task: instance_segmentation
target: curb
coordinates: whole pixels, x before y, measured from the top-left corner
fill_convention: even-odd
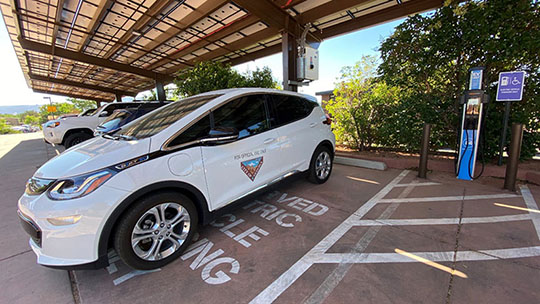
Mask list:
[[[368,160],[361,159],[348,157],[339,156],[335,156],[335,158],[334,163],[339,164],[353,166],[383,171],[387,169],[387,165],[383,162]]]

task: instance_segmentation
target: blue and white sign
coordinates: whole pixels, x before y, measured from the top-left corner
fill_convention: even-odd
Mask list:
[[[474,69],[470,71],[470,75],[469,90],[480,90],[482,89],[482,85],[483,69]]]
[[[522,99],[524,85],[525,75],[525,71],[516,71],[512,72],[501,72],[499,75],[499,80],[497,93],[496,97],[496,101],[521,101]]]

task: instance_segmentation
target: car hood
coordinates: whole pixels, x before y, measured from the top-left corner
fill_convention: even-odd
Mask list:
[[[133,141],[105,139],[100,137],[96,137],[71,148],[51,159],[38,169],[34,175],[36,177],[50,179],[55,179],[74,176],[87,173],[108,167],[115,164],[149,153],[150,142],[150,138]]]

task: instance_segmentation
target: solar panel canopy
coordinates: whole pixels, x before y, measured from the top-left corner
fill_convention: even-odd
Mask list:
[[[444,0],[273,0],[65,0],[0,0],[0,9],[14,49],[28,85],[36,92],[55,94],[100,101],[112,101],[117,96],[133,96],[140,92],[155,87],[156,82],[167,83],[187,69],[202,61],[213,60],[234,65],[277,53],[282,51],[282,34],[287,33],[299,39],[307,23],[311,24],[307,41],[321,42],[325,39],[441,6]]]

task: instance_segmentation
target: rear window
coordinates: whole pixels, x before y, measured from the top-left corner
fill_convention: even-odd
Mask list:
[[[271,95],[271,106],[273,109],[273,114],[271,118],[273,126],[280,126],[299,120],[308,116],[318,104],[316,102],[305,99],[300,97],[287,95]]]
[[[135,123],[127,125],[127,127],[121,129],[115,134],[128,136],[140,139],[150,137],[158,133],[200,107],[221,95],[208,95],[204,96],[196,96],[177,101],[167,106],[162,107],[151,112],[139,120]]]

